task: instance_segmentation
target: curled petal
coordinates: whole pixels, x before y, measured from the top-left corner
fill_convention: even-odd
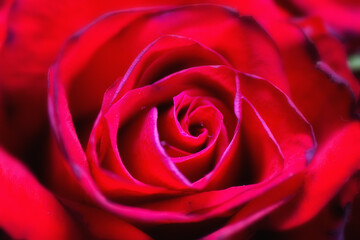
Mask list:
[[[121,158],[129,172],[131,172],[134,177],[144,182],[159,186],[163,186],[163,185],[176,188],[185,189],[190,186],[190,183],[178,169],[167,155],[160,142],[158,134],[156,120],[157,122],[157,112],[156,108],[152,108],[145,116],[140,117],[138,121],[134,122],[128,129],[129,132],[123,132],[121,138],[123,140],[118,143]]]

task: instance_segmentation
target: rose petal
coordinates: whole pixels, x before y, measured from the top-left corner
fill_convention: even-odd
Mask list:
[[[147,112],[146,112],[135,121],[122,132],[118,143],[120,156],[127,170],[137,179],[143,182],[157,186],[164,186],[177,189],[185,189],[190,186],[190,182],[184,176],[177,168],[165,152],[160,143],[157,127],[157,112],[156,108],[153,108]]]
[[[310,122],[314,129],[318,142],[320,142],[338,128],[343,126],[344,121],[351,119],[351,108],[354,103],[353,95],[344,84],[334,81],[338,79],[332,76],[332,74],[318,67],[317,63],[320,59],[315,46],[309,41],[304,33],[298,26],[283,22],[271,22],[267,29],[277,42],[283,56],[284,64],[290,87],[291,98],[304,116]]]
[[[315,44],[322,60],[327,63],[330,67],[336,74],[331,74],[334,75],[339,74],[343,78],[343,82],[348,82],[349,86],[357,99],[360,93],[360,85],[359,83],[352,73],[347,64],[347,58],[346,54],[345,49],[341,42],[331,35],[327,30],[324,22],[319,18],[313,18],[307,18],[297,22],[304,30],[305,32]]]
[[[49,154],[43,168],[46,169],[44,176],[47,182],[47,186],[51,189],[51,191],[60,196],[69,198],[69,199],[81,201],[86,201],[90,198],[86,198],[86,194],[77,180],[76,172],[72,169],[63,153],[57,143],[54,136],[51,134],[49,137]],[[61,181],[58,180],[61,179]]]
[[[223,144],[227,142],[227,137],[224,125],[223,124],[223,116],[216,107],[206,100],[199,97],[195,97],[188,107],[187,112],[184,117],[186,126],[187,135],[191,135],[198,134],[198,139],[201,149],[200,149],[192,154],[188,154],[184,156],[173,157],[172,160],[184,175],[185,174],[190,181],[194,182],[212,170],[213,167],[220,157],[226,146]],[[162,143],[166,151],[167,142],[165,140],[168,133],[164,131],[165,138]],[[201,127],[199,134],[195,132],[197,127]],[[162,127],[159,123],[159,128],[163,128]],[[181,144],[179,148],[183,148]],[[203,136],[205,138],[199,138]],[[220,137],[218,136],[222,133]]]
[[[114,89],[108,90],[104,97],[103,108],[107,108],[110,103],[123,96],[129,90],[150,84],[172,73],[192,67],[207,65],[229,65],[226,59],[223,58],[220,54],[196,41],[189,38],[172,35],[163,35],[145,47],[132,63],[122,79],[119,82],[115,83]]]
[[[174,158],[172,159],[178,168],[193,182],[199,181],[210,172],[213,171],[214,165],[220,160],[221,156],[225,151],[225,150],[228,145],[228,140],[224,128],[221,128],[219,133],[213,136],[215,140],[210,143],[206,148],[199,152],[191,155]]]
[[[83,223],[86,227],[86,228],[90,233],[92,238],[101,239],[131,239],[148,240],[152,239],[152,238],[134,226],[120,218],[112,214],[90,206],[82,205],[76,202],[65,201],[67,205],[73,210],[76,211],[77,216],[81,218]]]
[[[303,174],[295,174],[295,172],[286,172],[274,178],[269,181],[265,181],[255,186],[250,185],[246,186],[241,186],[224,190],[230,195],[219,194],[219,191],[204,193],[200,193],[205,198],[201,198],[198,194],[190,197],[198,202],[201,209],[206,209],[206,213],[201,212],[192,214],[177,213],[165,210],[159,211],[150,210],[143,207],[133,207],[114,203],[105,198],[94,183],[93,179],[89,178],[88,174],[80,168],[78,169],[79,181],[90,197],[98,203],[100,207],[107,211],[110,211],[116,215],[132,221],[147,223],[157,223],[196,222],[218,216],[225,216],[229,214],[229,210],[237,208],[254,197],[264,194],[264,192],[293,177],[297,179],[302,178]],[[176,201],[174,205],[169,205],[167,200],[165,205],[158,201],[156,202],[157,206],[169,208],[167,207],[171,206],[182,209],[187,209],[186,211],[193,209],[193,205],[181,198],[174,198],[173,201]],[[210,199],[215,199],[215,206],[210,210],[203,204],[208,202],[214,204],[214,202]],[[217,197],[224,197],[228,199],[230,196],[230,201],[223,201]],[[208,193],[212,195],[209,199]],[[237,187],[239,191],[234,191]]]
[[[205,192],[198,193],[187,196],[164,200],[142,205],[141,206],[146,209],[156,210],[160,212],[164,211],[173,213],[179,213],[191,217],[192,221],[198,218],[204,219],[216,216],[231,216],[234,214],[233,210],[236,212],[247,203],[253,201],[258,198],[262,199],[262,195],[273,189],[278,189],[275,191],[281,191],[281,185],[285,184],[291,186],[292,192],[289,196],[296,192],[302,181],[303,177],[303,173],[285,172],[271,179],[268,179],[263,182],[257,184],[232,187],[227,189]]]
[[[298,203],[295,209],[293,205],[286,207],[287,212],[280,212],[278,217],[282,221],[276,225],[282,229],[287,229],[302,224],[310,219],[321,210],[324,206],[340,189],[347,180],[354,172],[360,168],[360,152],[359,148],[353,148],[360,144],[360,122],[353,122],[348,124],[330,136],[327,141],[320,145],[318,150],[313,160],[308,168],[303,190],[296,199]]]
[[[244,97],[242,127],[242,135],[246,143],[244,145],[244,159],[241,160],[244,168],[243,174],[247,175],[247,178],[253,180],[248,183],[249,184],[260,182],[277,174],[281,171],[287,171],[284,157],[279,145],[276,141],[271,131],[253,105]]]
[[[285,159],[284,164],[297,168],[303,168],[312,157],[309,151],[313,151],[316,144],[311,125],[307,121],[301,114],[300,112],[286,95],[266,80],[247,75],[243,75],[240,79],[241,85],[241,92],[254,106],[270,130],[279,146]]]
[[[293,197],[301,183],[302,178],[298,174],[298,176],[287,180],[275,187],[266,192],[259,197],[253,200],[246,205],[238,211],[224,227],[205,237],[204,239],[236,239],[241,237],[247,229],[245,229],[249,226],[270,213],[286,202],[292,197]]]
[[[87,154],[91,169],[91,175],[94,180],[103,193],[108,197],[114,200],[122,203],[126,203],[131,205],[139,201],[146,200],[150,198],[156,198],[157,195],[168,195],[179,194],[179,192],[165,188],[148,185],[143,183],[132,176],[125,167],[121,160],[115,157],[109,141],[109,133],[105,121],[100,121],[96,126],[88,148]]]
[[[158,124],[159,128],[159,134],[166,147],[174,146],[182,150],[193,153],[200,151],[204,146],[206,142],[207,138],[207,133],[203,132],[196,136],[191,135],[186,127],[181,126],[178,118],[184,118],[184,111],[188,111],[189,106],[193,98],[189,97],[183,92],[178,95],[174,97],[174,107],[172,107],[167,110],[159,116]]]
[[[358,34],[360,33],[360,28],[358,24],[353,24],[360,21],[359,10],[359,6],[358,1],[338,1],[322,0],[318,1],[310,0],[301,0],[303,1],[296,0],[292,0],[291,3],[301,11],[309,15],[320,16],[327,22],[332,26],[342,33],[351,32]]]
[[[42,186],[38,182],[27,169],[23,166],[15,159],[10,156],[2,150],[0,150],[0,226],[6,230],[11,236],[17,239],[62,239],[77,238],[81,237],[73,221],[61,204],[55,199],[53,195]]]

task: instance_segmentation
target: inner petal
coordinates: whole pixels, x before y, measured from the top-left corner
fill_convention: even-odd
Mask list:
[[[179,169],[190,181],[194,182],[207,174],[214,166],[226,147],[228,140],[226,129],[224,125],[222,114],[210,100],[200,96],[192,97],[183,92],[174,98],[174,105],[163,111],[159,118],[158,123],[159,133],[162,145],[169,156],[171,156],[173,161]],[[217,143],[219,139],[223,143]]]
[[[156,125],[158,113],[156,108],[152,108],[152,109],[142,114],[131,122],[119,132],[119,139],[118,146],[121,157],[129,172],[136,178],[147,183],[159,186],[165,186],[178,189],[183,189],[189,187],[190,183],[188,181],[178,170],[162,148],[160,143]]]
[[[131,90],[108,109],[103,111],[103,118],[104,126],[107,130],[108,135],[102,135],[103,131],[96,125],[91,138],[87,152],[91,153],[95,164],[98,164],[117,175],[123,171],[137,180],[149,185],[164,187],[168,189],[182,189],[192,187],[190,178],[190,174],[184,174],[176,164],[173,158],[179,158],[187,154],[185,150],[173,147],[173,149],[183,151],[182,155],[174,156],[165,151],[163,145],[167,142],[158,136],[158,126],[160,130],[171,124],[159,124],[158,118],[151,115],[145,117],[143,114],[148,113],[150,109],[159,109],[159,119],[171,106],[171,99],[183,92],[187,92],[191,96],[196,95],[208,100],[212,97],[213,108],[219,110],[231,124],[233,116],[228,118],[233,107],[235,77],[232,70],[222,66],[203,66],[189,69],[176,73],[148,86]],[[189,161],[180,161],[190,165],[190,159],[203,159],[210,151],[215,151],[215,159],[211,159],[210,163],[216,160],[224,148],[219,142],[226,144],[228,130],[221,125],[221,136],[223,140],[213,143],[209,140],[206,146],[209,150],[203,152],[201,147],[193,153],[189,152]],[[169,184],[163,174],[158,174],[161,166],[167,169],[164,174],[172,175],[173,182]],[[142,151],[144,156],[140,157],[138,149],[142,149],[136,138],[143,139],[142,143],[150,151]],[[123,165],[124,169],[119,172],[112,167]],[[109,149],[107,156],[103,154],[99,149]],[[156,119],[152,129],[148,123]],[[148,166],[141,169],[134,169],[141,165]],[[149,156],[149,152],[161,157]],[[150,138],[141,135],[145,132]],[[161,162],[155,164],[152,160]],[[217,145],[210,148],[210,144]],[[178,117],[173,112],[174,118]],[[200,91],[206,93],[201,95]],[[207,139],[208,134],[204,135]],[[156,164],[160,165],[153,168]],[[105,162],[107,167],[103,166]]]

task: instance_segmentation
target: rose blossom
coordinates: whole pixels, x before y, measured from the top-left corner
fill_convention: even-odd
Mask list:
[[[291,230],[324,220],[331,200],[343,210],[358,190],[355,177],[348,181],[359,167],[359,151],[355,146],[360,143],[360,125],[353,115],[354,105],[359,93],[359,86],[341,59],[333,60],[325,56],[326,46],[319,41],[311,42],[300,28],[294,24],[275,21],[265,25],[267,32],[251,17],[243,16],[231,8],[215,5],[191,5],[193,6],[140,8],[111,12],[99,18],[72,36],[65,44],[49,73],[48,105],[51,124],[55,138],[51,140],[48,172],[48,185],[69,211],[74,221],[64,219],[67,238],[77,238],[79,233],[96,238],[117,239],[166,238],[183,238],[234,239],[261,236],[260,230],[270,230],[284,236],[294,236]],[[325,237],[332,231],[342,229],[343,220],[330,229],[321,229],[314,233]],[[343,52],[337,44],[331,44],[339,52]],[[13,237],[17,235],[2,224]],[[78,226],[77,232],[72,228],[75,221]],[[69,218],[64,212],[63,219]]]
[[[58,60],[49,73],[49,111],[56,138],[67,162],[62,173],[58,172],[60,157],[55,157],[53,178],[54,184],[60,193],[79,202],[79,189],[83,190],[84,197],[99,207],[136,225],[156,238],[169,234],[170,228],[179,237],[199,237],[209,234],[208,238],[225,237],[245,234],[248,226],[285,203],[296,193],[301,194],[298,208],[291,205],[291,211],[276,211],[272,217],[276,223],[275,229],[287,229],[303,223],[315,215],[333,195],[357,165],[358,161],[347,161],[347,166],[328,188],[323,187],[321,176],[329,174],[334,166],[318,168],[319,164],[330,156],[327,150],[339,138],[346,138],[350,129],[358,130],[358,123],[349,123],[343,126],[343,120],[351,119],[348,113],[351,99],[347,89],[330,82],[328,76],[332,74],[326,64],[319,62],[317,67],[303,52],[295,52],[304,62],[302,67],[308,68],[319,80],[304,88],[304,80],[300,83],[297,67],[285,65],[284,73],[281,58],[273,41],[253,19],[239,16],[230,9],[211,5],[170,8],[140,9],[111,13],[98,20],[69,40]],[[323,105],[321,93],[311,95],[322,109],[320,115],[314,104],[300,95],[315,88],[318,83],[327,88],[323,95],[336,95],[339,102],[331,106]],[[311,160],[315,144],[311,126],[306,119],[310,121],[321,144],[316,156],[307,169],[306,162]],[[200,228],[210,221],[215,221],[213,228],[184,233],[184,229]],[[94,125],[87,129],[82,119],[93,116],[99,112]],[[69,202],[68,204],[91,220],[83,206]],[[299,29],[287,24],[282,27],[300,38]],[[57,179],[70,179],[78,178],[67,185]],[[296,51],[288,41],[287,51]],[[323,189],[320,196],[317,187]],[[339,122],[338,116],[345,118]]]

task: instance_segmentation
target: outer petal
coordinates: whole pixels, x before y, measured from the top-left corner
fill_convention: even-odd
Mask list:
[[[285,209],[282,210],[277,217],[282,220],[281,224],[276,224],[277,227],[287,229],[301,224],[307,221],[316,215],[335,195],[346,182],[360,167],[360,149],[356,146],[360,146],[360,122],[354,122],[347,125],[335,133],[324,143],[320,147],[308,168],[303,190],[295,200],[298,204],[295,210],[291,211],[294,207],[294,202],[290,202]]]
[[[19,162],[1,150],[0,151],[0,226],[14,238],[19,239],[78,239],[80,236],[73,222],[65,210],[54,197],[42,186],[38,182]]]
[[[347,83],[354,94],[358,99],[360,92],[360,84],[351,72],[351,71],[347,65],[347,58],[345,48],[340,41],[331,35],[326,27],[325,23],[319,18],[308,18],[300,20],[298,23],[304,30],[305,34],[306,33],[316,46],[322,60],[334,71],[333,75],[340,75],[337,77],[342,77],[344,82]]]
[[[360,34],[360,25],[356,23],[360,23],[360,5],[358,1],[348,1],[340,0],[336,1],[330,0],[292,0],[290,1],[293,6],[298,8],[302,14],[309,14],[313,15],[320,16],[333,27],[337,30],[343,33],[346,32],[350,32]]]
[[[241,235],[245,233],[248,227],[252,224],[270,213],[290,199],[294,193],[301,183],[302,179],[301,175],[295,176],[264,193],[261,197],[255,199],[246,205],[239,211],[233,216],[226,226],[211,234],[204,238],[208,240],[215,239],[242,239]]]
[[[294,24],[282,22],[273,22],[267,25],[267,29],[277,42],[281,52],[290,87],[291,99],[314,128],[315,134],[319,143],[335,130],[342,127],[346,121],[351,119],[352,106],[354,103],[354,98],[347,86],[348,82],[341,78],[337,77],[333,70],[325,65],[320,56],[315,45],[310,41],[302,30]]]
[[[88,206],[72,202],[67,202],[76,212],[76,213],[80,215],[82,220],[92,237],[96,239],[105,239],[128,240],[134,240],[132,239],[141,240],[148,240],[153,239],[129,223],[118,217],[112,214],[93,207]]]

